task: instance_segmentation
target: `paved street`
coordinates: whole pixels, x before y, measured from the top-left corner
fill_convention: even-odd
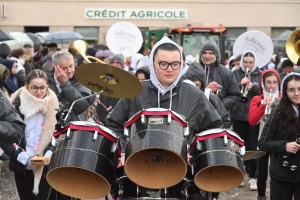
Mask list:
[[[14,181],[13,173],[9,171],[8,166],[8,161],[2,162],[4,161],[0,161],[0,200],[17,200],[19,199],[17,193]],[[245,185],[246,186],[242,187],[236,188],[230,191],[223,193],[220,194],[219,200],[255,200],[257,195],[257,191],[249,191],[247,187],[248,179],[247,174],[244,181]],[[268,189],[267,190],[269,194],[269,183],[268,185]]]

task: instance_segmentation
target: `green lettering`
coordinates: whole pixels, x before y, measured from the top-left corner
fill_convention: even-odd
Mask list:
[[[171,18],[172,16],[172,12],[171,11],[167,11],[165,14],[165,15],[167,18]]]
[[[180,11],[180,18],[186,19],[184,18],[186,18],[185,15],[185,11]]]
[[[159,18],[163,18],[163,15],[159,15],[164,13],[162,12],[164,11],[159,11],[157,14],[157,15]]]
[[[146,14],[147,19],[148,17],[152,18],[152,12],[151,11],[147,11]]]
[[[122,12],[122,16],[124,19],[125,15],[125,12],[127,11],[119,11]]]
[[[174,14],[174,18],[179,18],[179,16],[175,15],[178,13],[175,11],[172,13]]]
[[[114,11],[109,11],[109,17],[113,18],[114,17],[116,16],[116,12]]]
[[[94,17],[98,16],[100,19],[100,16],[101,12],[97,10],[98,11],[94,11]]]
[[[138,15],[140,18],[144,18],[145,16],[145,15],[144,11],[140,11],[139,13],[138,11]]]
[[[86,12],[86,16],[88,17],[92,17],[92,15],[88,14],[93,12],[90,10]]]
[[[137,16],[135,12],[136,11],[133,11],[130,16],[130,18],[134,16],[135,17],[137,18]]]
[[[105,11],[102,11],[102,16],[103,18],[107,18],[107,10],[103,10]]]

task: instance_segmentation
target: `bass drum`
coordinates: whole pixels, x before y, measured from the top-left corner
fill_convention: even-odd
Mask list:
[[[48,173],[46,178],[51,187],[63,194],[77,198],[100,198],[106,196],[109,192],[111,188],[110,185],[114,180],[115,160],[120,157],[120,149],[119,140],[115,133],[103,126],[87,122],[80,121],[69,123],[66,127],[59,132],[57,132],[53,135],[57,138],[55,148],[51,160]]]
[[[244,154],[244,141],[234,132],[229,130],[223,129],[212,129],[200,133],[195,136],[190,148],[191,153],[193,157],[191,163],[194,169],[195,173],[194,177],[194,181],[198,188],[211,192],[222,192],[230,190],[235,188],[239,186],[244,179],[244,175],[243,171],[244,167],[243,160],[241,156]]]
[[[170,187],[180,182],[185,177],[187,170],[186,155],[187,157],[187,143],[186,136],[188,135],[187,122],[178,114],[170,110],[158,108],[150,108],[137,113],[131,119],[125,123],[125,135],[127,135],[127,141],[125,155],[125,166],[124,164],[125,173],[131,181],[140,186],[147,188],[157,189]]]

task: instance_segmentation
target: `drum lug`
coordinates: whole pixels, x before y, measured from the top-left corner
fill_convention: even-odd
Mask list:
[[[117,148],[117,143],[113,143],[111,147],[111,152],[115,152]]]
[[[191,174],[193,177],[194,173],[194,167],[192,163],[191,165]]]
[[[224,146],[227,146],[228,142],[227,134],[226,136],[225,134],[223,139],[224,141]]]
[[[127,138],[129,135],[129,133],[127,128],[125,128],[124,130],[124,134]]]
[[[145,124],[145,115],[143,113],[141,116],[141,123],[144,124]]]
[[[67,133],[67,137],[69,140],[70,136],[70,128],[68,128]]]
[[[196,147],[198,151],[202,151],[202,145],[198,140],[196,143]]]
[[[94,132],[93,141],[97,141],[96,140],[98,136],[98,131],[96,131]]]
[[[240,148],[240,154],[241,156],[245,155],[245,146],[244,146]]]
[[[56,138],[54,137],[52,137],[52,141],[51,142],[52,146],[54,146],[55,148],[56,144]]]
[[[189,134],[189,128],[188,125],[185,129],[184,134],[184,136],[188,136]]]
[[[168,114],[167,124],[170,125],[171,121],[171,114]]]

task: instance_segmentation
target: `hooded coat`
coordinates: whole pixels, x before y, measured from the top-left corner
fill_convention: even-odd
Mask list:
[[[247,102],[243,102],[239,101],[235,107],[234,106],[233,111],[231,115],[231,118],[235,120],[248,121],[249,108],[251,100],[253,97],[260,94],[259,90],[259,86],[260,78],[262,73],[259,69],[258,66],[258,62],[256,57],[254,53],[250,52],[251,53],[255,56],[255,61],[254,66],[251,71],[250,73],[250,77],[249,78],[252,83],[252,88],[248,91],[246,96],[248,100]],[[234,71],[233,72],[238,84],[237,84],[239,88],[239,93],[242,88],[241,81],[245,76],[245,69],[243,65],[243,63],[244,55],[249,52],[247,51],[242,55],[240,63],[240,68]]]
[[[185,74],[183,75],[182,80],[187,79],[193,82],[194,81],[200,81],[201,83],[201,90],[204,92],[206,86],[205,83],[205,73],[202,67],[196,62],[192,62],[194,63],[189,64],[189,67]],[[229,128],[231,123],[230,124],[230,119],[227,111],[220,99],[215,94],[211,93],[210,93],[209,97],[209,101],[213,106],[221,117],[223,121],[223,124],[224,128]]]
[[[163,39],[156,43],[151,52],[149,63],[150,73],[150,80],[144,81],[142,83],[143,89],[141,94],[133,98],[121,99],[116,106],[107,120],[107,127],[116,133],[120,137],[122,149],[124,153],[126,139],[124,135],[124,123],[133,115],[138,112],[148,108],[158,108],[156,107],[170,109],[184,116],[185,120],[189,122],[189,142],[190,144],[195,134],[199,133],[202,131],[213,128],[219,128],[223,126],[222,121],[219,115],[209,102],[202,91],[196,87],[180,81],[182,68],[181,65],[179,75],[177,78],[169,88],[163,88],[163,87],[156,76],[154,69],[154,53],[157,47],[163,44],[168,43],[175,45],[180,53],[182,55],[178,45],[165,36]]]
[[[207,86],[210,82],[214,81],[218,83],[223,88],[219,91],[218,95],[226,109],[229,110],[233,108],[240,100],[240,92],[237,83],[237,81],[233,74],[230,70],[219,63],[219,52],[217,46],[217,44],[212,40],[208,40],[203,46],[200,51],[200,63],[204,69],[206,75],[205,79],[205,83]],[[210,50],[214,52],[215,56],[215,60],[211,65],[207,66],[204,62],[202,58],[202,53],[206,51],[206,50]]]
[[[15,62],[18,62],[16,61],[10,60],[6,60],[3,62],[3,66],[4,64],[10,71],[10,76],[6,82],[4,82],[4,86],[7,90],[9,94],[10,95],[16,91],[17,91],[19,87],[18,85],[18,81],[16,76],[17,75],[12,73],[12,68]]]

